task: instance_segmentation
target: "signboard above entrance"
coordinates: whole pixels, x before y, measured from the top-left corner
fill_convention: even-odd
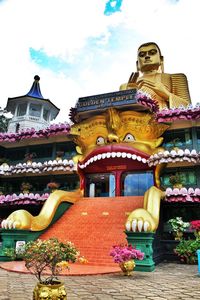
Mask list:
[[[139,111],[144,111],[149,109],[137,102],[136,95],[137,89],[128,89],[130,90],[126,90],[109,93],[96,95],[85,97],[79,98],[76,105],[76,113],[78,117],[79,120],[90,116],[90,112],[94,116],[94,112],[99,113],[106,110],[107,109],[113,107],[120,109],[126,109],[130,108]]]

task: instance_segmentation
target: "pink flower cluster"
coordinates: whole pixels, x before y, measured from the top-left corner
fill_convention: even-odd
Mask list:
[[[199,161],[200,157],[200,153],[196,153],[198,152],[194,149],[192,150],[187,149],[183,150],[181,149],[177,149],[179,150],[175,150],[167,151],[169,150],[161,151],[150,156],[148,160],[148,163],[150,167],[152,166],[156,166],[157,164],[166,163],[188,162],[196,163]]]
[[[137,101],[139,103],[144,106],[148,107],[152,112],[157,112],[159,109],[159,107],[155,100],[152,99],[149,94],[139,91],[137,91],[135,98]]]
[[[60,123],[58,124],[52,124],[48,127],[37,131],[33,128],[24,130],[19,131],[21,132],[15,133],[0,133],[0,142],[16,142],[24,139],[48,137],[56,135],[60,135],[66,133],[68,134],[70,130],[70,125],[67,123]]]
[[[188,120],[196,120],[200,118],[200,105],[196,103],[196,106],[191,105],[191,104],[186,107],[181,106],[178,108],[170,108],[172,109],[166,108],[162,110],[159,110],[159,107],[155,100],[152,99],[150,95],[139,90],[136,94],[136,98],[138,102],[139,103],[145,106],[150,108],[150,110],[156,114],[156,118],[158,122],[172,122],[175,120],[181,120],[179,119]]]
[[[0,195],[0,204],[4,205],[8,205],[33,204],[40,204],[46,200],[49,196],[49,193],[45,193],[41,195],[38,193],[35,194],[31,193],[27,193],[25,194],[21,193],[18,195],[14,193],[15,194],[7,195]]]
[[[134,259],[143,260],[144,258],[144,253],[139,250],[135,249],[136,248],[131,245],[117,245],[113,246],[111,251],[110,252],[110,256],[112,256],[115,263],[119,263]]]
[[[198,188],[195,189],[191,188],[188,189],[184,187],[180,189],[178,188],[170,189],[172,188],[167,188],[165,192],[165,201],[170,202],[200,202],[200,189]]]
[[[190,229],[197,230],[195,231],[200,231],[200,220],[194,220],[190,222]]]
[[[7,165],[2,164],[0,167],[0,174],[2,175],[9,176],[14,174],[31,173],[40,173],[52,171],[73,171],[76,167],[73,162],[74,161],[65,159],[63,160],[60,159],[59,161],[55,160],[51,160],[43,162],[45,163],[37,162],[19,163],[15,165]]]
[[[198,104],[195,106],[190,105],[187,107],[182,107],[171,109],[165,109],[156,113],[156,117],[158,122],[171,122],[175,120],[181,120],[179,119],[188,120],[196,120],[200,118],[200,107]]]

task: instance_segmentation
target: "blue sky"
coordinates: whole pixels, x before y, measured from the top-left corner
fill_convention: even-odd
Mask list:
[[[70,107],[75,105],[79,97],[115,91],[119,89],[120,84],[127,81],[132,71],[136,69],[135,63],[138,46],[145,42],[153,41],[158,43],[165,58],[165,71],[169,73],[185,73],[188,78],[193,103],[200,102],[198,88],[198,71],[200,67],[200,62],[194,54],[198,43],[198,31],[200,20],[198,13],[200,4],[198,0],[89,0],[0,0],[0,20],[1,36],[0,59],[0,106],[5,107],[8,98],[27,94],[32,84],[34,75],[38,74],[41,78],[40,83],[41,91],[44,97],[49,99],[62,110],[56,121],[67,121]]]

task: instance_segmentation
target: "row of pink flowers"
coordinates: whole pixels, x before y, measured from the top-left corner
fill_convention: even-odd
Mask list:
[[[12,205],[13,204],[35,204],[39,202],[43,202],[49,197],[49,193],[45,193],[41,195],[39,193],[33,194],[34,193],[30,193],[22,194],[24,193],[17,194],[13,193],[15,194],[1,195],[0,196],[0,204]]]
[[[152,99],[151,98],[149,94],[139,91],[136,94],[135,99],[136,97],[137,102],[144,106],[148,107],[152,112],[156,113],[159,109],[159,107],[157,103]]]
[[[200,202],[200,189],[198,188],[192,189],[194,188],[188,188],[188,189],[184,187],[180,189],[176,188],[172,189],[171,188],[167,188],[165,192],[165,201],[170,202]]]
[[[194,105],[196,106],[190,105],[187,106],[189,107],[182,107],[171,109],[165,109],[157,112],[156,115],[158,122],[171,122],[173,121],[182,119],[183,120],[196,120],[200,118],[200,105],[198,104]]]
[[[181,150],[183,149],[177,149],[179,150],[175,150],[167,151],[169,150],[161,151],[150,156],[149,160],[148,158],[148,163],[150,167],[158,164],[165,163],[173,163],[185,161],[190,162],[196,163],[199,161],[200,157],[200,153],[199,153],[194,149],[190,151],[189,149]]]
[[[68,134],[70,130],[70,125],[67,123],[61,123],[57,124],[52,124],[48,127],[37,131],[33,128],[19,131],[21,132],[15,133],[0,133],[0,142],[16,142],[25,139],[33,138],[37,138],[48,137],[56,135]]]
[[[45,161],[44,163],[38,162],[19,163],[15,165],[10,165],[4,164],[0,166],[0,174],[9,176],[9,175],[25,173],[40,173],[52,171],[71,171],[75,170],[76,166],[75,166],[73,161],[65,159],[63,160],[59,159],[61,160],[53,160]]]

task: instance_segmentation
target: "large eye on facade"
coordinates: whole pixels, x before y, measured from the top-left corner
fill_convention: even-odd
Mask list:
[[[96,143],[98,145],[104,145],[105,143],[105,139],[104,138],[100,136],[100,137],[97,138]]]
[[[129,133],[124,137],[124,140],[122,141],[127,142],[131,142],[135,141],[135,139],[133,135]]]

